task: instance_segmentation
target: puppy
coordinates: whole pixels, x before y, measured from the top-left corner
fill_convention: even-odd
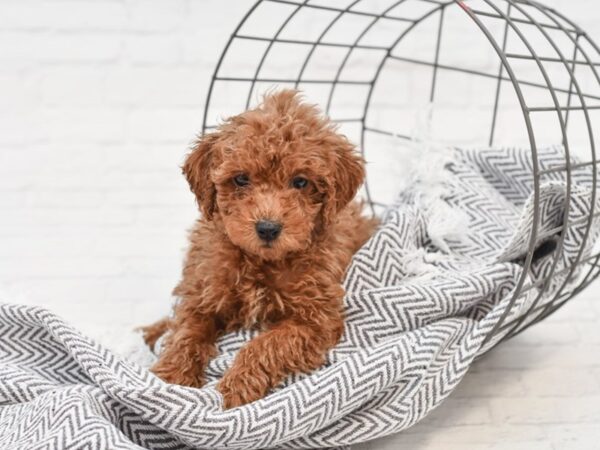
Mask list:
[[[162,351],[151,371],[167,382],[196,387],[203,386],[205,366],[217,353],[215,342],[220,335],[240,329],[258,328],[263,332],[243,347],[217,387],[223,396],[225,408],[236,407],[262,398],[289,374],[314,370],[325,362],[326,354],[339,340],[344,328],[342,300],[344,293],[341,283],[352,256],[370,236],[377,222],[361,216],[361,204],[352,201],[365,176],[363,161],[349,142],[314,106],[303,103],[296,91],[286,90],[265,97],[259,107],[229,119],[214,132],[205,135],[195,145],[182,168],[203,214],[192,231],[182,279],[173,292],[178,298],[172,317],[143,328],[145,340],[150,347],[166,332]]]

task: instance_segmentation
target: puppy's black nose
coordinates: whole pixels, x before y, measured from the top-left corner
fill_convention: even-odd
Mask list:
[[[256,231],[259,238],[266,242],[274,241],[279,235],[283,226],[279,223],[268,220],[261,220],[256,223]]]

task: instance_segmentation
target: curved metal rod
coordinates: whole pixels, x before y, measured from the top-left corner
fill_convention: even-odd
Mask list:
[[[351,7],[339,8],[318,4],[309,3],[307,4],[303,4],[304,7],[315,9],[336,12],[343,12],[348,13],[354,15],[375,18],[379,18],[382,16],[380,14],[354,10],[348,9]],[[295,1],[285,0],[262,0],[277,3],[291,5],[295,6],[299,4],[299,3]],[[402,17],[392,16],[385,16],[385,18],[393,21],[406,22],[410,22],[413,20]],[[419,0],[428,2],[431,0]]]
[[[594,41],[590,39],[589,35],[579,28],[575,23],[555,9],[551,8],[546,8],[538,2],[533,0],[530,0],[531,3],[542,9],[542,12],[556,24],[560,26],[559,22],[552,16],[556,16],[567,23],[572,27],[578,31],[579,35],[583,37],[588,42],[598,55],[600,55],[600,48]],[[600,85],[600,78],[596,69],[596,64],[591,61],[584,50],[578,45],[579,48],[582,52],[595,77]],[[587,274],[583,278],[580,284],[580,286],[587,282],[588,278],[593,274],[595,267],[599,267],[598,264],[600,260],[600,253],[599,253]],[[596,278],[600,275],[600,267],[593,276],[590,281]],[[579,292],[577,288],[573,290]],[[548,10],[551,14],[551,15],[547,13]],[[590,97],[587,94],[586,97]]]
[[[257,0],[253,5],[246,13],[240,21],[230,36],[228,41],[220,56],[212,76],[208,91],[203,115],[202,134],[206,133],[207,127],[207,116],[215,82],[223,61],[238,31],[246,21],[251,14],[255,11],[259,4],[261,4],[263,0]]]
[[[442,8],[440,11],[439,23],[437,33],[433,69],[432,79],[431,83],[430,92],[429,102],[433,103],[435,96],[435,90],[437,81],[437,77],[439,66],[439,58],[441,46],[442,39],[442,35],[444,20],[444,16],[445,8]]]
[[[494,142],[495,132],[497,120],[500,95],[502,84],[503,75],[504,67],[500,62],[499,66],[496,87],[495,95],[493,112],[492,117],[492,122],[488,144],[491,148]],[[508,38],[508,31],[509,27],[507,22],[505,22],[504,26],[502,42],[502,52],[506,54],[506,49]],[[511,8],[512,6],[509,2],[507,9],[507,15],[510,16],[511,14]]]
[[[340,11],[322,32],[318,37],[316,42],[313,43],[311,48],[300,70],[297,78],[295,83],[295,87],[297,89],[306,68],[315,50],[320,43],[321,45],[321,41],[324,37],[329,31],[339,20],[344,15],[345,11]],[[346,9],[350,9],[362,0],[354,0]]]
[[[569,74],[571,82],[575,89],[580,101],[588,130],[588,134],[592,156],[593,166],[592,170],[593,186],[596,186],[596,154],[593,129],[585,101],[578,82],[573,71],[566,60],[564,56],[556,44],[534,18],[521,7],[517,3],[513,6],[520,11],[525,17],[533,23],[540,32],[544,35],[561,59],[565,68]],[[596,190],[595,187],[592,191],[590,203],[590,212],[580,247],[573,263],[562,284],[550,302],[548,302],[548,307],[539,314],[540,319],[546,316],[553,303],[560,297],[562,292],[568,283],[570,278],[578,266],[589,236],[589,232],[593,222],[596,199]],[[550,279],[554,273],[561,252],[563,247],[568,225],[568,208],[565,212],[566,217],[557,249],[555,250],[556,256],[547,279]],[[567,159],[566,169],[567,177],[567,196],[566,200],[567,208],[570,203],[571,195],[571,191],[570,187],[571,181],[571,166],[567,143],[565,139],[565,152]],[[513,335],[542,297],[544,292],[543,287],[536,299],[528,310],[517,323],[509,332],[509,336]],[[569,33],[564,33],[570,37],[577,48],[579,47],[577,40],[572,37]],[[545,13],[538,6],[531,4],[543,13]],[[551,20],[555,20],[547,14],[545,14]],[[560,117],[562,118],[560,111],[557,111]],[[588,61],[592,67],[591,62],[588,57]],[[587,54],[583,56],[587,59]]]
[[[555,253],[555,257],[550,269],[550,274],[545,278],[548,280],[552,277],[562,253],[567,230],[569,226],[569,217],[571,198],[571,163],[570,150],[566,128],[565,120],[562,115],[560,105],[555,91],[547,73],[541,61],[525,37],[517,27],[513,28],[534,58],[543,76],[553,100],[561,129],[565,151],[566,169],[566,187],[568,194],[565,201],[565,209],[563,217],[563,225],[561,229],[561,233]],[[523,321],[531,312],[542,298],[547,285],[545,283],[541,286],[538,294],[525,314],[523,314],[514,327],[506,333],[507,334],[494,345],[497,345],[504,339],[509,337],[520,326]],[[515,9],[525,16],[535,24],[537,29],[543,34],[559,57],[564,62],[565,59],[560,50],[544,30],[518,5],[509,0]],[[495,9],[498,14],[503,14],[503,12],[486,0],[487,3]],[[565,62],[565,65],[575,83],[574,76],[569,67]],[[504,19],[513,27],[513,23],[508,16]],[[581,100],[584,101],[582,97],[578,85],[576,85],[577,90]],[[539,202],[534,202],[534,208],[539,209],[540,207]],[[539,186],[539,179],[534,180]]]
[[[364,114],[362,120],[360,147],[364,155],[365,143],[365,131],[374,130],[374,129],[366,126],[367,115],[370,109],[370,104],[374,88],[385,64],[391,57],[391,53],[396,46],[403,40],[405,36],[409,34],[417,25],[437,12],[453,3],[448,1],[448,3],[442,4],[428,12],[418,19],[413,22],[392,44],[389,48],[384,58],[382,59],[377,68],[373,79],[370,85],[366,100],[365,99]],[[373,201],[367,185],[365,191],[369,204],[373,205]],[[380,133],[394,136],[394,133]],[[374,208],[371,206],[372,213],[375,214]]]
[[[339,67],[334,78],[332,88],[330,92],[326,106],[326,111],[329,111],[334,93],[337,86],[339,82],[339,78],[341,75],[341,73],[345,67],[348,60],[353,51],[353,47],[357,45],[360,41],[373,26],[383,17],[391,10],[396,7],[400,4],[405,2],[407,0],[398,0],[389,7],[381,13],[379,17],[375,17],[363,30],[356,38],[353,43],[351,49],[350,47]]]
[[[552,21],[558,25],[559,23],[553,16],[557,16],[576,29],[580,30],[579,36],[582,36],[592,47],[596,51],[597,55],[600,55],[600,49],[596,43],[590,39],[590,37],[569,19],[557,11],[551,8],[546,8],[541,11]],[[580,46],[578,41],[574,39],[574,42],[580,52],[582,52],[587,64],[592,71],[599,85],[600,85],[600,76],[596,68],[596,64],[592,61],[590,59],[586,51]],[[572,292],[579,292],[578,287],[583,285],[587,282],[588,278],[592,277],[590,281],[596,278],[600,275],[600,269],[592,276],[595,268],[600,260],[600,252],[590,269],[582,279],[579,285]],[[597,177],[596,162],[595,156],[592,161],[593,165],[593,177]],[[544,7],[537,2],[532,0],[533,4],[541,8]],[[572,36],[566,33],[568,37],[570,37],[573,42]],[[593,184],[595,190],[596,186],[595,180]],[[548,10],[551,14],[547,14]]]
[[[328,114],[330,109],[335,90],[339,82],[339,78],[348,61],[353,49],[373,26],[390,11],[407,0],[398,0],[389,7],[384,10],[379,16],[374,18],[363,31],[359,34],[346,54],[337,71],[329,94],[325,110]],[[369,204],[372,216],[376,216],[376,214],[368,182],[364,182],[364,188],[366,197]],[[364,141],[362,138],[364,135],[364,119],[362,122],[360,152],[364,159],[365,155]],[[366,112],[367,104],[366,102],[363,111],[363,117]],[[373,81],[371,81],[369,90],[371,90],[373,85]]]
[[[297,6],[284,21],[278,29],[274,36],[272,40],[270,40],[255,71],[251,84],[248,95],[245,108],[248,109],[250,105],[251,100],[254,89],[258,76],[271,49],[274,44],[281,33],[285,28],[290,21],[301,9],[310,0],[305,0],[301,3],[292,3]]]
[[[532,155],[534,186],[534,205],[539,205],[539,171],[537,149],[535,135],[529,114],[528,108],[518,81],[509,62],[491,33],[478,17],[470,9],[462,0],[455,0],[458,5],[471,17],[486,37],[500,58],[503,65],[510,79],[518,99],[523,115],[527,129]],[[484,347],[496,333],[499,328],[505,320],[515,303],[521,294],[521,290],[527,277],[535,249],[539,224],[539,212],[538,208],[534,208],[533,217],[533,222],[528,251],[524,266],[523,271],[515,287],[515,292],[498,321],[486,336],[481,346]],[[509,23],[514,30],[514,24]]]

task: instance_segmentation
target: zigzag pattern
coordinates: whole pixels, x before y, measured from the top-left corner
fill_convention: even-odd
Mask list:
[[[482,346],[513,298],[518,280],[524,275],[526,285],[540,286],[550,273],[563,273],[552,277],[539,305],[563,289],[568,292],[578,271],[568,272],[579,260],[589,255],[600,230],[597,219],[585,236],[592,208],[591,173],[582,172],[572,178],[570,190],[560,171],[550,173],[539,188],[539,211],[534,210],[531,154],[528,150],[496,149],[481,151],[456,149],[454,162],[447,166],[439,201],[468,218],[468,230],[460,236],[447,237],[440,249],[430,227],[439,211],[419,207],[419,183],[401,194],[398,203],[387,211],[381,228],[356,255],[345,279],[347,326],[340,344],[330,352],[327,364],[313,374],[296,375],[261,401],[225,412],[215,385],[241,346],[257,333],[246,331],[224,337],[219,343],[220,354],[206,370],[210,383],[201,390],[165,384],[136,363],[119,358],[43,309],[5,304],[0,307],[0,449],[113,448],[117,449],[256,448],[310,448],[341,447],[406,429],[423,418],[455,389],[474,359],[499,341],[501,333]],[[560,244],[553,252],[535,259],[525,275],[522,264],[527,251],[535,212],[539,215],[537,246],[552,238]],[[534,288],[520,295],[508,314],[507,320],[522,318],[542,291]],[[549,168],[564,164],[565,156],[559,147],[539,151],[539,166]],[[557,237],[557,231],[567,220],[569,224]]]

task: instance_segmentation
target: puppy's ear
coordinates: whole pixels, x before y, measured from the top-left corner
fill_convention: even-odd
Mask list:
[[[212,133],[199,138],[186,158],[182,170],[189,184],[191,191],[195,194],[198,203],[203,215],[207,220],[211,220],[216,209],[216,189],[214,184],[211,179],[212,162],[214,155],[214,146],[218,139],[218,133]]]
[[[353,145],[344,138],[339,141],[335,147],[335,160],[333,166],[332,176],[333,180],[330,180],[329,187],[322,213],[324,225],[330,224],[334,219],[338,212],[342,210],[355,196],[365,177],[364,160],[356,151]]]
[[[364,160],[355,150],[354,146],[348,142],[338,150],[338,159],[335,168],[336,198],[336,211],[343,209],[355,196],[365,177]]]

